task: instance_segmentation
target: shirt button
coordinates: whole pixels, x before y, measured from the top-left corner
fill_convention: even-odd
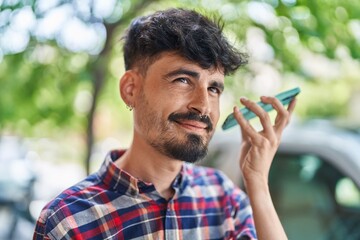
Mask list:
[[[132,189],[131,188],[130,193],[132,196],[137,196],[138,195],[138,191],[136,189]]]

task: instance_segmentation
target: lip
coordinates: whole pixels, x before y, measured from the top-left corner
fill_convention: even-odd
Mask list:
[[[181,121],[176,121],[177,124],[186,129],[192,131],[203,131],[207,129],[207,124],[198,121],[190,120],[185,120]]]

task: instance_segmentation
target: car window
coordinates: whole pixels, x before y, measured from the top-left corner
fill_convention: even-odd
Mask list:
[[[311,154],[288,155],[278,154],[275,158],[270,172],[269,185],[275,206],[278,212],[279,216],[290,239],[360,239],[360,191],[353,181],[323,159]]]

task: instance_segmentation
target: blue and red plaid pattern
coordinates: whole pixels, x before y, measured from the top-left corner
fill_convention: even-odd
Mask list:
[[[33,238],[37,240],[44,239],[173,239],[255,239],[256,235],[250,206],[246,195],[218,170],[198,166],[184,163],[181,171],[173,183],[175,194],[169,201],[161,197],[152,184],[141,181],[115,166],[113,162],[122,155],[124,151],[112,151],[106,158],[99,171],[89,176],[81,182],[66,190],[45,206],[38,219]]]

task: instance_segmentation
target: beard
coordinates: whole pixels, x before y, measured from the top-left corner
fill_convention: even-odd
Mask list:
[[[208,151],[208,144],[213,134],[213,126],[209,117],[207,116],[201,116],[198,114],[193,112],[177,113],[171,113],[166,120],[163,119],[160,113],[156,108],[152,108],[145,96],[143,91],[140,98],[141,105],[136,108],[137,113],[139,114],[138,119],[140,130],[147,143],[159,152],[169,158],[191,163],[198,162],[206,156]],[[179,132],[177,125],[177,122],[181,122],[183,120],[195,120],[206,124],[207,126],[205,130],[207,134],[204,137],[200,135],[183,131]]]
[[[207,145],[201,136],[194,134],[186,134],[186,139],[182,141],[174,137],[169,139],[167,138],[158,141],[154,141],[150,142],[150,145],[159,151],[163,154],[173,159],[180,160],[185,162],[194,163],[199,161],[204,158],[207,154],[208,150]]]
[[[210,139],[213,128],[210,119],[206,116],[201,116],[193,112],[189,112],[185,113],[174,113],[170,114],[167,121],[171,124],[177,124],[177,122],[181,122],[183,120],[195,120],[207,124],[206,132],[208,133],[208,140],[198,134],[186,133],[182,140],[177,133],[168,134],[172,131],[165,125],[161,125],[164,126],[161,130],[162,135],[160,136],[159,141],[154,141],[150,142],[150,145],[159,150],[164,154],[169,157],[190,163],[194,163],[202,159],[207,155],[208,149],[208,143]]]

